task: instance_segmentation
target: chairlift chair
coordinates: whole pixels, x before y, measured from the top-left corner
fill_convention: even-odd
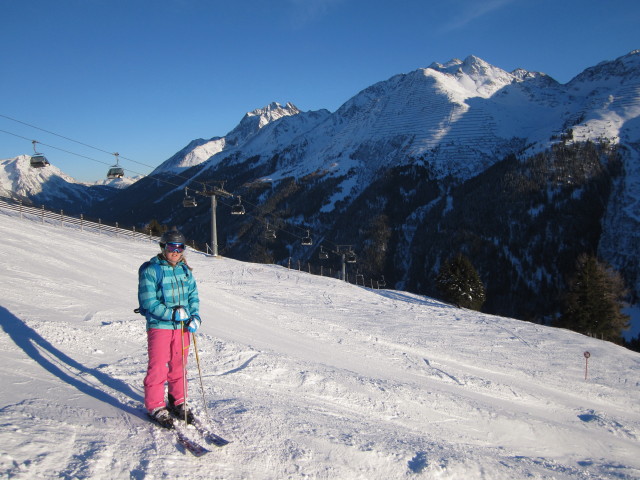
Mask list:
[[[123,178],[124,176],[124,170],[119,165],[119,161],[118,159],[119,153],[115,153],[113,154],[116,158],[116,164],[111,166],[107,174],[107,178],[110,179]]]
[[[30,158],[30,166],[34,168],[42,168],[50,165],[49,161],[47,160],[45,156],[41,153],[36,152],[36,145],[37,141],[33,140],[32,142],[34,150],[34,154]]]
[[[189,189],[185,188],[185,196],[183,200],[183,207],[197,207],[197,203],[195,197],[191,196],[188,195],[188,190]]]
[[[357,260],[355,252],[354,252],[350,250],[345,253],[345,262],[348,263],[356,263]]]
[[[328,252],[325,251],[321,245],[319,255],[319,259],[323,260],[328,259],[329,255]]]
[[[244,207],[241,203],[241,198],[242,197],[238,196],[238,202],[237,204],[232,206],[231,210],[231,214],[236,215],[244,215],[245,211]]]
[[[304,246],[309,246],[313,244],[312,238],[310,237],[309,230],[307,230],[307,232],[306,236],[302,238],[301,244]]]
[[[276,233],[269,225],[267,221],[266,226],[265,237],[268,239],[275,239],[276,237]]]

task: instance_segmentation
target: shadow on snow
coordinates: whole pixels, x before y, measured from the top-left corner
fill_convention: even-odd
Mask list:
[[[83,380],[80,375],[89,374],[104,385],[125,395],[137,402],[142,403],[143,399],[141,395],[133,390],[129,385],[122,381],[114,378],[96,369],[89,368],[73,359],[55,347],[22,321],[5,308],[0,305],[0,324],[4,330],[14,342],[18,346],[31,358],[50,373],[83,393],[114,407],[136,416],[143,417],[139,409],[123,403],[115,397]],[[64,370],[74,369],[79,372],[76,376],[71,375]],[[59,364],[53,362],[57,357]]]

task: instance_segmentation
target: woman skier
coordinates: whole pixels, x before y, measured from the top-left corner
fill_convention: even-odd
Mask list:
[[[161,252],[140,267],[139,272],[138,297],[141,312],[146,318],[148,355],[148,368],[144,383],[144,398],[145,406],[151,418],[165,428],[173,428],[173,417],[186,419],[187,423],[193,423],[194,416],[186,406],[187,392],[186,366],[191,333],[195,332],[201,324],[199,313],[199,300],[196,281],[184,257],[185,243],[185,236],[175,229],[164,233],[159,242]],[[165,383],[168,383],[168,402],[165,402]]]

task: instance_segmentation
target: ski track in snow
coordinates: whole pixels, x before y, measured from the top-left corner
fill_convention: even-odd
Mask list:
[[[22,220],[0,211],[0,231],[6,244],[1,254],[0,373],[3,383],[0,407],[0,478],[21,479],[400,479],[404,478],[473,479],[533,479],[640,478],[640,354],[570,332],[465,310],[411,293],[368,289],[276,266],[250,264],[191,252],[189,258],[199,285],[204,323],[197,337],[207,410],[212,428],[233,443],[197,459],[177,448],[173,436],[149,424],[141,406],[147,353],[143,318],[135,314],[138,265],[156,253],[156,245]],[[191,406],[205,418],[195,359],[191,353],[189,373]],[[584,378],[585,351],[591,352],[587,382]]]

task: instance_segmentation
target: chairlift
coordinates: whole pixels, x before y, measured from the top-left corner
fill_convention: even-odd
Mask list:
[[[265,237],[268,239],[274,239],[276,238],[276,234],[275,230],[270,227],[268,221],[266,222],[266,226]]]
[[[357,260],[355,252],[351,251],[353,250],[348,250],[350,251],[345,252],[345,262],[348,263],[356,263]]]
[[[319,259],[323,260],[328,259],[329,255],[328,252],[325,251],[321,245],[319,255]]]
[[[185,187],[185,196],[183,200],[183,207],[197,207],[197,203],[195,197],[191,196],[189,196],[188,192],[188,188]]]
[[[115,152],[117,153],[112,154],[116,157],[116,164],[110,167],[107,174],[107,178],[110,179],[123,178],[124,176],[124,170],[119,165],[119,158],[118,160],[119,153]]]
[[[241,203],[241,198],[242,197],[238,196],[238,202],[237,204],[232,206],[231,210],[231,214],[236,215],[244,215],[245,211],[244,207]]]
[[[384,276],[385,275],[382,275],[380,280],[377,281],[378,288],[385,288],[386,286],[386,282]]]
[[[313,244],[312,238],[310,237],[309,230],[307,230],[307,232],[306,236],[302,238],[301,244],[304,246],[309,246]]]
[[[34,155],[31,156],[30,161],[30,166],[34,168],[42,168],[50,165],[49,161],[47,160],[45,156],[41,153],[36,152],[36,145],[37,141],[33,140],[32,142],[34,150]]]

